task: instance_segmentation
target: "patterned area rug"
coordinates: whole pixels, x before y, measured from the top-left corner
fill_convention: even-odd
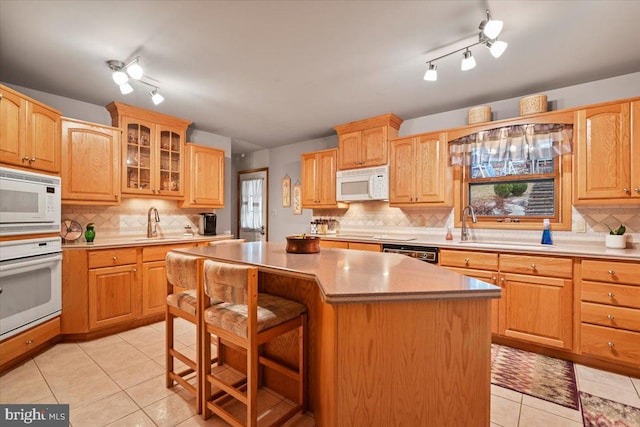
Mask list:
[[[580,392],[580,397],[582,408],[583,422],[585,427],[635,427],[640,426],[640,409],[589,394],[584,392]]]
[[[492,343],[491,363],[492,361],[491,378],[492,384],[526,394],[576,410],[578,409],[578,395],[573,364],[570,362]]]

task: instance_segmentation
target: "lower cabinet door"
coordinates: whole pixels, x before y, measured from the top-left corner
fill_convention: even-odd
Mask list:
[[[137,301],[137,270],[134,264],[114,267],[98,268],[89,270],[89,329],[95,329],[115,325],[125,321],[134,320],[137,315],[136,311]]]
[[[147,262],[142,264],[142,316],[146,316],[163,313],[165,309],[166,300],[168,292],[168,287],[165,264],[165,260],[161,261]]]
[[[511,274],[501,274],[500,284],[503,289],[503,297],[501,303],[502,319],[501,334],[507,336],[553,347],[570,349],[572,344],[572,280],[556,278]]]

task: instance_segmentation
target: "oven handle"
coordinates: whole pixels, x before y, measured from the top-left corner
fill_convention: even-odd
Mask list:
[[[21,262],[13,263],[6,265],[0,265],[0,272],[8,271],[16,269],[21,268],[38,265],[44,262],[53,262],[62,260],[62,254],[56,254],[51,256],[47,256],[37,257],[37,259],[29,260]]]

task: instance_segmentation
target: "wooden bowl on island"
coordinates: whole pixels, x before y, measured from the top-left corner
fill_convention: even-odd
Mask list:
[[[307,254],[318,253],[320,250],[319,242],[320,244],[320,237],[316,236],[307,236],[309,235],[294,235],[285,237],[287,238],[286,252],[290,253],[303,254]]]

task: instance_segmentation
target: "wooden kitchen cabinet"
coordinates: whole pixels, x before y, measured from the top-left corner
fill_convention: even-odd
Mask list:
[[[640,367],[640,287],[640,262],[622,262],[607,260],[581,260],[582,272],[580,299],[580,353],[606,360]]]
[[[120,130],[116,128],[62,117],[62,168],[61,172],[62,184],[62,204],[116,205],[120,204]]]
[[[477,252],[442,249],[440,252],[440,265],[448,269],[467,276],[472,277],[493,285],[499,286],[498,279],[498,253],[493,253]],[[491,330],[492,334],[498,334],[500,329],[500,299],[495,298],[491,300]]]
[[[384,165],[388,163],[389,140],[397,137],[402,119],[392,114],[386,114],[372,118],[333,127],[338,134],[338,170],[343,170]]]
[[[303,208],[334,208],[338,206],[336,199],[336,169],[337,149],[330,149],[316,152],[306,153],[301,156],[302,160],[301,173],[302,180],[301,197],[301,204]]]
[[[152,196],[156,198],[183,199],[185,191],[184,168],[185,146],[185,138],[187,127],[192,123],[186,120],[114,102],[107,106],[112,118],[113,126],[119,127],[123,132],[122,140],[121,173],[122,194],[132,196]]]
[[[222,150],[190,143],[185,144],[186,160],[185,174],[186,178],[186,192],[184,200],[179,202],[180,207],[224,208],[224,172],[225,152]]]
[[[450,206],[452,202],[452,193],[451,189],[452,177],[452,171],[448,165],[447,138],[445,133],[431,133],[391,141],[389,186],[390,186],[389,200],[390,206],[402,207],[417,206]]]
[[[12,166],[59,174],[61,165],[60,120],[61,113],[54,109],[5,86],[0,85],[0,138],[0,163]]]
[[[102,249],[64,249],[63,262],[63,281],[61,328],[62,334],[79,339],[101,335],[107,331],[124,330],[163,319],[168,288],[166,279],[165,258],[168,251],[178,248],[190,247],[209,243],[206,241],[170,244],[150,245]]]
[[[500,334],[509,337],[557,348],[572,349],[573,311],[573,302],[572,259],[568,258],[521,255],[499,254],[499,283],[503,290],[501,305]]]
[[[89,329],[96,329],[134,320],[136,316],[137,296],[137,268],[135,263],[121,266],[92,269],[89,272],[89,290],[88,295]]]
[[[60,316],[54,318],[0,342],[0,373],[4,371],[17,363],[50,343],[55,342],[60,334]]]
[[[640,203],[640,101],[609,104],[577,111],[575,118],[576,133],[574,146],[576,163],[574,204],[615,204]]]

